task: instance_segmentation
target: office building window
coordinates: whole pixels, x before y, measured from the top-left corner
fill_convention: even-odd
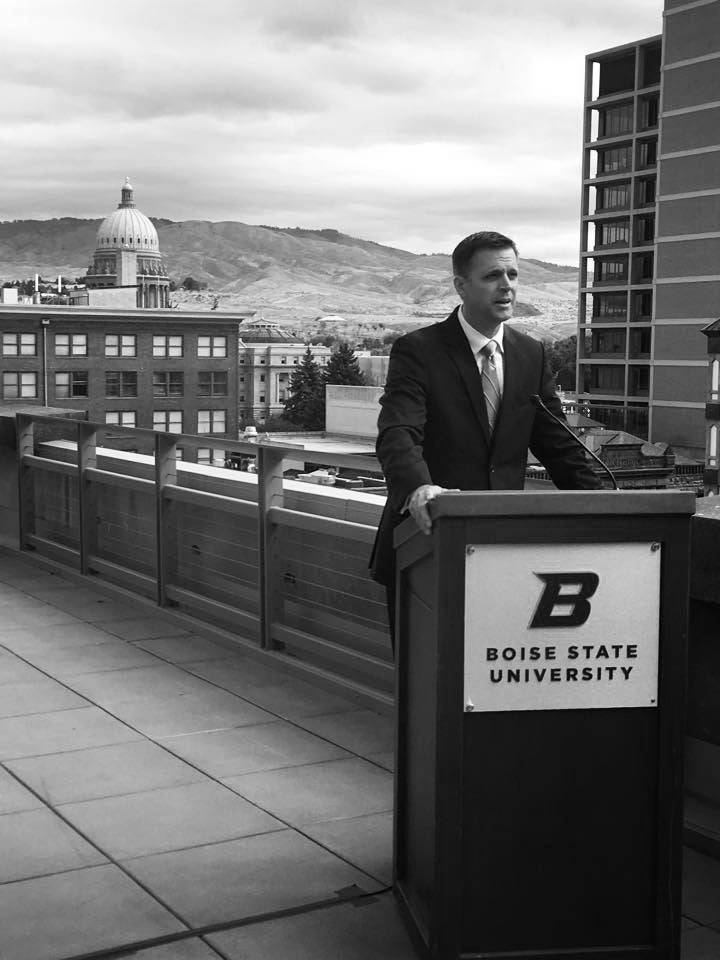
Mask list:
[[[197,430],[198,434],[217,433],[224,433],[226,429],[226,410],[198,410],[198,423]]]
[[[18,334],[20,333],[3,333],[2,338],[2,352],[4,356],[35,356],[37,352],[36,333]]]
[[[595,296],[593,300],[593,317],[600,319],[605,318],[625,317],[627,312],[627,296],[624,294],[601,294]]]
[[[170,433],[182,433],[183,427],[183,416],[182,411],[176,410],[158,410],[153,412],[153,429]]]
[[[220,466],[224,466],[225,462],[225,451],[221,448],[198,448],[197,455],[197,461],[199,464]]]
[[[106,335],[105,340],[105,355],[113,357],[135,357],[137,354],[137,339],[136,335]]]
[[[599,187],[597,193],[597,210],[604,210],[628,208],[630,195],[630,188],[629,184],[620,184],[611,186]]]
[[[37,398],[37,374],[34,372],[27,372],[5,371],[2,376],[2,395],[4,400],[13,399],[26,399]]]
[[[87,371],[59,372],[55,374],[55,395],[56,399],[62,399],[88,396],[88,375]]]
[[[123,411],[107,411],[105,415],[105,424],[112,425],[133,428],[137,426],[137,416],[136,411],[125,410]]]
[[[227,336],[198,336],[198,357],[203,358],[212,357],[225,358],[227,355]]]
[[[627,258],[614,260],[616,259],[605,258],[597,261],[595,271],[595,282],[600,283],[613,283],[618,284],[627,282]]]
[[[599,111],[599,137],[605,137],[618,136],[632,131],[633,123],[633,103],[629,103],[607,108]]]
[[[227,396],[228,390],[228,376],[227,371],[202,371],[198,373],[198,395],[202,397],[207,396]]]
[[[61,334],[59,333],[55,335],[55,350],[56,356],[87,356],[87,334]]]
[[[157,371],[153,373],[153,397],[172,397],[183,396],[184,392],[184,373],[179,371]]]
[[[153,338],[153,357],[174,357],[181,358],[183,355],[183,336],[173,336],[155,335]]]
[[[629,146],[625,146],[598,151],[598,175],[630,171],[632,167],[632,148]]]
[[[628,245],[630,236],[630,225],[628,220],[623,221],[615,221],[599,222],[596,226],[597,233],[596,246]]]
[[[137,397],[138,393],[137,382],[137,372],[133,371],[106,371],[105,378],[105,393],[106,397]]]

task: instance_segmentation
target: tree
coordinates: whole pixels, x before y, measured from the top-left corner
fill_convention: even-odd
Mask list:
[[[301,363],[292,374],[289,389],[289,395],[284,404],[284,416],[291,422],[307,430],[320,430],[324,429],[325,399],[325,380],[311,350],[308,346]]]
[[[182,288],[187,291],[198,291],[202,289],[201,283],[196,280],[191,276],[187,276],[182,283]]]
[[[576,387],[576,373],[577,339],[576,334],[572,336],[546,345],[546,358],[551,370],[554,375],[559,386],[566,390],[574,391]]]
[[[325,369],[325,382],[329,384],[350,385],[365,385],[366,379],[359,367],[358,361],[352,348],[347,342],[341,342],[336,350],[331,356]]]

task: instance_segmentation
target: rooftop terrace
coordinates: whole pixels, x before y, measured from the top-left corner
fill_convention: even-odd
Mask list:
[[[148,522],[141,509],[147,471],[140,457],[121,475],[117,460],[93,447],[83,426],[80,465],[89,483],[100,486],[100,470],[107,470],[105,500],[86,498],[85,507],[116,519],[92,541],[82,529],[66,447],[18,449],[38,478],[22,509],[34,508],[34,525],[25,517],[24,535],[36,549],[20,552],[6,531],[0,551],[0,891],[0,957],[4,960],[51,960],[122,956],[158,960],[411,960],[414,955],[391,894],[393,725],[387,661],[375,612],[376,595],[363,592],[361,568],[377,507],[352,494],[354,508],[323,491],[286,484],[285,499],[255,493],[254,509],[276,528],[269,535],[275,580],[285,584],[284,602],[271,605],[238,588],[248,610],[238,612],[234,634],[218,618],[234,618],[225,595],[198,599],[214,576],[177,586],[184,559],[159,551],[168,593],[196,606],[163,605],[146,589],[151,562],[137,539]],[[683,960],[717,960],[720,955],[720,862],[697,849],[686,849]],[[329,557],[337,556],[339,535],[358,546],[358,560],[342,571],[329,561],[304,593],[282,575],[294,557],[277,548],[278,528],[299,529],[322,538]],[[206,510],[239,514],[228,501],[233,483],[248,497],[249,478],[193,468],[184,479],[166,474],[167,494],[178,511],[205,496]],[[717,579],[706,564],[695,588],[711,601]],[[187,553],[212,565],[196,525]],[[331,604],[346,605],[350,640],[338,627]],[[326,498],[333,521],[310,514],[312,498]],[[284,650],[261,646],[276,630],[289,642]],[[0,481],[6,494],[12,489],[8,463],[0,459]],[[136,555],[106,537],[124,530]],[[700,712],[692,723],[697,738],[708,713]],[[135,559],[142,574],[122,573]],[[161,465],[174,462],[161,448]],[[712,643],[714,625],[703,634]]]

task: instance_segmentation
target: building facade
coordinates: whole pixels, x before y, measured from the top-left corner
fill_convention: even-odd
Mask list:
[[[666,0],[662,35],[589,55],[586,62],[579,322],[578,399],[589,404],[591,415],[607,425],[702,456],[705,446],[706,342],[700,331],[717,316],[720,293],[720,0]]]
[[[284,403],[288,396],[292,374],[302,362],[308,346],[302,340],[290,334],[277,324],[261,319],[244,322],[240,328],[238,390],[238,397],[240,422],[256,421],[263,424],[270,416],[281,416],[284,411]],[[330,348],[318,345],[310,347],[314,360],[321,368],[325,367],[331,354]]]
[[[221,438],[238,438],[238,317],[205,312],[95,310],[81,307],[32,306],[0,306],[0,395],[2,402],[84,410],[91,421],[114,425],[154,429],[167,432],[208,435],[208,447],[201,449],[198,460],[218,458]],[[187,450],[187,459],[195,459],[194,452]]]

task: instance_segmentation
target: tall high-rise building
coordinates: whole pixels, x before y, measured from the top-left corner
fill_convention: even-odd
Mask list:
[[[701,455],[705,450],[706,341],[700,330],[720,315],[720,0],[665,0],[663,34],[589,55],[586,60],[579,321],[578,391],[596,419],[612,426]]]

